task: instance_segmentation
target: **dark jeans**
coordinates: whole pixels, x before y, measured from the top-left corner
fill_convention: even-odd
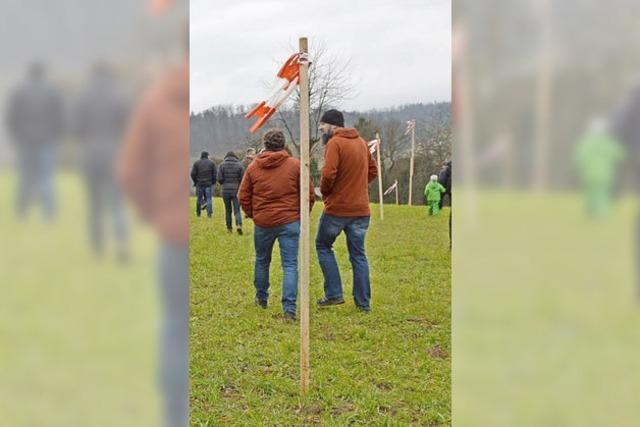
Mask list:
[[[284,275],[283,280],[282,305],[285,312],[296,312],[298,273],[297,267],[298,259],[298,248],[300,229],[300,222],[296,221],[285,225],[269,228],[263,228],[256,225],[254,231],[254,242],[256,255],[254,273],[254,283],[256,290],[256,297],[261,300],[267,300],[269,295],[269,273],[273,246],[277,238],[279,244],[281,261]]]
[[[339,270],[333,249],[333,244],[343,230],[346,235],[349,257],[353,271],[353,295],[356,305],[365,309],[370,309],[371,292],[368,261],[365,250],[365,239],[369,224],[370,217],[338,217],[323,213],[320,220],[316,241],[316,247],[318,258],[324,277],[324,289],[326,298],[341,298],[343,294],[342,284]]]
[[[223,193],[223,199],[225,207],[226,223],[227,229],[232,229],[232,209],[235,216],[235,221],[238,228],[242,227],[242,217],[238,199],[236,194],[227,194]]]
[[[113,225],[112,232],[120,251],[126,251],[128,239],[128,226],[123,197],[114,176],[110,170],[93,170],[87,170],[85,177],[87,186],[89,207],[88,212],[89,235],[94,252],[101,255],[104,251],[106,242],[105,235],[108,229],[107,219],[110,219]]]
[[[197,202],[196,207],[196,212],[197,216],[201,216],[202,202],[206,201],[207,216],[211,217],[213,212],[212,201],[212,186],[197,186],[196,189]]]
[[[56,154],[56,147],[50,144],[40,146],[18,145],[16,152],[18,165],[18,180],[17,203],[16,208],[18,216],[22,218],[26,216],[28,208],[35,201],[41,202],[43,209],[45,218],[49,220],[54,219],[56,212],[55,174]]]

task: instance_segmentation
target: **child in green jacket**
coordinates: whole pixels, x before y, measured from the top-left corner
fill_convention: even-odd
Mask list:
[[[427,202],[429,215],[436,215],[440,212],[439,203],[441,198],[441,194],[445,192],[446,190],[438,181],[437,175],[431,175],[430,182],[426,185],[424,193]]]

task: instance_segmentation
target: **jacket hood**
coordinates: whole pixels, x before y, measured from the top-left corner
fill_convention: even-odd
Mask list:
[[[239,161],[238,157],[234,154],[228,154],[224,157],[224,161],[232,161],[239,162]]]
[[[360,137],[359,133],[358,132],[355,128],[339,128],[334,131],[333,136],[338,136],[343,138],[352,139],[356,139]]]
[[[258,167],[265,169],[275,168],[281,165],[290,156],[284,149],[279,151],[266,151],[262,153],[254,160],[257,164]]]

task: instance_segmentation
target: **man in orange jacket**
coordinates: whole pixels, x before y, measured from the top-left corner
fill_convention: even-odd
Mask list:
[[[336,110],[328,110],[322,116],[320,126],[326,144],[324,165],[321,171],[320,190],[324,200],[324,210],[321,216],[316,241],[316,248],[320,265],[323,273],[325,297],[317,301],[319,308],[344,303],[341,278],[332,245],[343,230],[346,235],[350,261],[353,269],[353,295],[356,306],[364,312],[369,312],[371,295],[369,269],[365,248],[365,238],[370,218],[368,184],[377,177],[377,167],[365,141],[360,137],[356,129],[344,127],[344,119],[342,113]]]
[[[246,215],[254,220],[254,242],[256,256],[254,270],[254,285],[256,289],[255,303],[259,306],[266,309],[269,293],[269,272],[274,242],[278,240],[283,271],[283,281],[282,304],[285,320],[295,320],[298,276],[298,247],[300,231],[300,161],[290,156],[286,150],[284,133],[277,129],[271,129],[264,134],[265,150],[248,166],[239,188],[238,197],[240,204]],[[310,210],[315,200],[313,186],[310,181],[309,190]]]

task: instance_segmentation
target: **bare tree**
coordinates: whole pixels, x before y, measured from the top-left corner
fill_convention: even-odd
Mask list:
[[[351,97],[354,91],[349,72],[351,67],[350,59],[345,60],[337,55],[329,53],[324,43],[320,42],[315,45],[311,45],[310,50],[309,84],[310,94],[310,149],[312,154],[322,136],[318,129],[322,113],[331,108],[339,108],[340,104]],[[299,143],[296,137],[298,133],[298,117],[300,98],[299,88],[295,94],[278,113],[277,119],[283,126],[296,150],[299,151]]]

